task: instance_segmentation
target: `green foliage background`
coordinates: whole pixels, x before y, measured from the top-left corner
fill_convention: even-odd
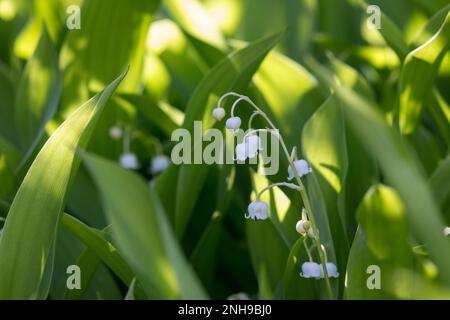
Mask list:
[[[367,27],[367,2],[353,0],[0,0],[0,216],[0,299],[223,299],[241,291],[256,299],[327,299],[324,281],[301,278],[299,272],[307,257],[302,241],[294,229],[302,208],[300,197],[291,190],[272,189],[264,198],[270,209],[270,220],[253,222],[242,219],[255,192],[274,182],[286,180],[288,162],[280,158],[280,171],[275,176],[261,176],[256,165],[169,165],[161,175],[153,176],[148,170],[149,161],[162,152],[170,157],[172,131],[181,127],[193,131],[194,120],[203,120],[203,129],[224,127],[210,115],[221,95],[233,91],[248,95],[271,117],[290,146],[296,146],[315,171],[304,179],[323,243],[327,248],[329,260],[336,263],[341,277],[331,280],[335,299],[450,299],[450,242],[442,232],[450,222],[450,54],[450,6],[446,0],[374,0],[369,4],[381,7],[381,30]],[[137,155],[143,168],[134,172],[121,169],[116,162],[123,151],[121,142],[110,138],[109,129],[117,125],[133,127],[131,151]],[[66,268],[75,264],[82,269],[82,290],[68,290]],[[67,30],[67,8],[73,4],[81,6],[81,30]],[[378,265],[382,273],[380,290],[367,289],[368,266]]]

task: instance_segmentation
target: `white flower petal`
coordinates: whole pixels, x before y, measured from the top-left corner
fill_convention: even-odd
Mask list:
[[[300,274],[301,277],[306,278],[314,278],[319,279],[322,277],[321,274],[321,266],[318,264],[314,262],[304,262],[302,266],[302,271]]]
[[[268,206],[266,202],[262,201],[255,201],[251,203],[250,203],[248,207],[248,214],[245,218],[256,220],[264,220],[268,218]]]
[[[150,173],[154,175],[160,173],[165,170],[170,163],[170,158],[165,155],[159,155],[152,159],[151,165],[150,168]]]
[[[212,115],[216,120],[220,121],[224,118],[226,113],[224,108],[218,107],[214,109],[213,110]]]
[[[329,277],[332,278],[338,278],[339,276],[339,274],[336,265],[333,263],[327,262],[326,265],[327,272]]]
[[[125,153],[120,156],[119,161],[120,166],[127,169],[139,169],[140,167],[140,165],[137,156],[133,153]]]
[[[226,126],[229,130],[236,131],[240,128],[241,124],[241,119],[238,117],[232,117],[226,120]]]

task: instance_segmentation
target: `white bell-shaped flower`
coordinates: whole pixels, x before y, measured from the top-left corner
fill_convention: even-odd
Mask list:
[[[444,235],[446,236],[450,235],[450,227],[445,227],[443,231]]]
[[[322,267],[318,264],[314,262],[306,262],[302,264],[302,271],[300,274],[301,277],[306,278],[313,278],[318,279],[322,278],[323,272]]]
[[[315,239],[315,236],[312,228],[309,228],[307,231],[308,238],[309,236],[311,239]]]
[[[170,163],[170,158],[165,155],[159,155],[152,159],[150,169],[150,173],[153,175],[158,174],[165,170]]]
[[[119,140],[122,137],[123,133],[122,129],[120,127],[114,126],[109,129],[109,134],[111,138],[115,140]]]
[[[120,156],[119,161],[120,166],[127,169],[139,169],[140,167],[140,165],[137,156],[133,153],[125,153]]]
[[[245,142],[248,148],[248,157],[250,158],[254,158],[258,153],[258,151],[262,150],[262,142],[260,137],[256,135],[252,134],[253,135],[250,135],[245,138]]]
[[[241,143],[236,146],[236,155],[235,160],[241,161],[245,161],[247,159],[248,155],[248,147],[245,143]]]
[[[239,129],[241,125],[241,121],[240,117],[232,117],[228,119],[227,119],[226,123],[226,127],[233,132],[235,132]]]
[[[264,220],[268,218],[268,206],[266,202],[262,201],[255,201],[251,203],[250,203],[248,207],[248,214],[244,216],[247,219],[260,220]]]
[[[328,262],[326,263],[326,267],[329,279],[330,278],[337,278],[339,277],[339,273],[338,272],[337,267],[334,263]],[[321,268],[322,273],[323,273],[323,269]]]
[[[219,121],[220,121],[224,118],[226,113],[224,108],[220,107],[217,107],[213,109],[212,114],[213,118]]]
[[[300,220],[299,220],[296,225],[296,230],[299,234],[304,235],[305,235],[310,232],[311,228],[310,229],[310,224],[308,220],[302,220],[304,219]]]
[[[298,160],[294,161],[294,165],[298,174],[300,178],[305,175],[311,172],[312,172],[312,168],[310,168],[306,160],[300,159],[302,160]],[[289,166],[288,169],[288,180],[290,180],[294,179],[295,176],[292,170],[291,166]]]

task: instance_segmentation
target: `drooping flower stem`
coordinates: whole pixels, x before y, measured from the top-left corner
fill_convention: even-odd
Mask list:
[[[296,181],[300,187],[299,191],[304,205],[306,209],[309,220],[313,231],[315,244],[320,258],[328,293],[330,299],[334,299],[334,297],[326,266],[327,261],[323,251],[321,249],[321,245],[320,236],[318,230],[310,201],[308,195],[295,167],[294,162],[289,153],[283,138],[279,133],[277,136],[287,159],[292,170]],[[276,126],[272,122],[268,116],[249,98],[245,96],[232,92],[230,92],[222,97],[221,99],[226,96],[233,95],[239,97],[233,105],[231,113],[234,115],[234,110],[236,106],[238,101],[246,101],[266,120],[270,127],[274,130],[278,130]]]
[[[304,247],[309,259],[309,262],[313,262],[313,259],[309,248],[306,242],[306,237],[303,241]]]
[[[295,184],[286,182],[277,182],[279,183],[274,183],[269,185],[264,188],[258,193],[256,197],[256,201],[259,201],[260,198],[263,193],[268,190],[276,186],[284,186],[290,188],[294,190],[300,191],[300,189],[302,188]]]

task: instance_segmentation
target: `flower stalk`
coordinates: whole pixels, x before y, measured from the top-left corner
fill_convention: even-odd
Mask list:
[[[321,250],[322,246],[316,222],[308,195],[300,177],[296,169],[292,155],[289,152],[283,138],[280,134],[276,134],[292,171],[298,188],[295,188],[300,194],[307,213],[308,218],[314,236],[314,240],[317,251],[320,258],[321,264],[329,298],[334,300],[334,296],[326,266],[327,262],[327,259],[323,250]],[[224,99],[229,96],[234,96],[239,98],[233,103],[231,110],[231,117],[235,119],[234,111],[240,101],[245,101],[251,105],[256,111],[254,112],[249,120],[250,125],[254,116],[261,115],[268,124],[271,129],[278,130],[277,128],[264,111],[262,111],[249,97],[233,92],[229,92],[221,97],[219,100],[218,105],[220,107]],[[246,136],[252,133],[263,131],[270,131],[267,129],[255,129],[246,134]],[[263,188],[262,192],[265,191]]]

